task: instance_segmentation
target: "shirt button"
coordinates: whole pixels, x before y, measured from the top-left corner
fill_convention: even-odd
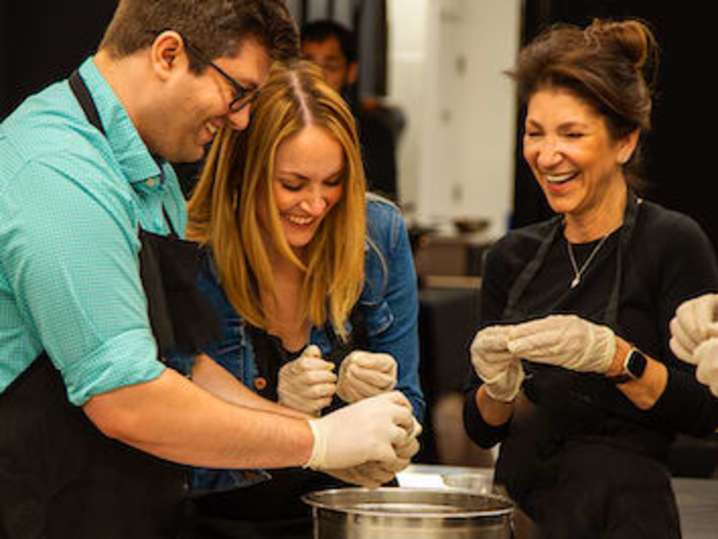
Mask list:
[[[157,183],[157,179],[155,178],[148,178],[150,179],[146,180],[146,185],[149,187],[154,187]]]
[[[266,388],[267,386],[267,381],[265,378],[261,377],[256,377],[253,382],[255,389],[259,390],[260,391]]]

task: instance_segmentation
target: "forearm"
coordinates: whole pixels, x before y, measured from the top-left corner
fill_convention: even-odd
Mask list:
[[[483,384],[476,392],[475,397],[477,407],[483,418],[487,424],[493,427],[498,427],[507,423],[513,414],[513,402],[504,402],[494,399],[488,394]]]
[[[161,376],[150,382],[125,387],[93,397],[83,408],[90,419],[105,435],[164,459],[189,465],[219,468],[265,468],[299,466],[308,462],[312,449],[313,437],[307,421],[231,404],[208,393],[172,370],[168,368]]]
[[[481,387],[466,391],[463,416],[465,429],[468,435],[475,443],[484,448],[490,448],[505,438],[508,432],[513,406],[495,401],[484,392]],[[511,407],[508,417],[504,419],[502,408]],[[495,424],[489,423],[484,415],[489,415]]]
[[[254,392],[247,387],[228,371],[208,356],[203,354],[196,357],[192,371],[192,379],[194,383],[203,389],[225,401],[232,404],[296,418],[308,418],[305,414],[264,398]]]
[[[696,381],[693,373],[682,371],[674,367],[670,368],[657,360],[647,357],[647,365],[643,375],[640,379],[617,385],[618,389],[639,409],[646,412],[648,418],[660,427],[696,436],[704,436],[714,431],[718,425],[718,399],[712,396],[707,388]],[[630,346],[622,338],[617,338],[617,349],[613,364],[607,375],[617,374]]]

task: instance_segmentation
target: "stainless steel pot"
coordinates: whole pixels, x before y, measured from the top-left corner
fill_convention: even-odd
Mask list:
[[[385,488],[375,489],[347,488],[319,491],[304,495],[302,500],[313,507],[315,539],[470,539],[511,539],[513,504],[503,497],[458,490]]]

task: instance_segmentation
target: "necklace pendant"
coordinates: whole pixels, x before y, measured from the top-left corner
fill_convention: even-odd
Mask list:
[[[574,288],[580,283],[580,275],[576,275],[572,281],[570,286],[572,290]]]

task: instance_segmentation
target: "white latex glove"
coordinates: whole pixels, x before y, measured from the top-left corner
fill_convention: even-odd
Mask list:
[[[671,338],[669,343],[671,349],[678,358],[690,363],[697,363],[692,356],[696,347],[709,338],[718,336],[718,294],[707,294],[684,302],[677,309],[674,317],[670,323]]]
[[[396,390],[368,398],[342,408],[320,418],[308,420],[314,436],[314,443],[311,457],[305,466],[321,471],[347,469],[372,460],[389,465],[397,461],[399,457],[395,448],[403,448],[411,439],[414,428],[411,405],[404,395]]]
[[[395,472],[379,462],[368,462],[351,468],[339,470],[329,470],[325,472],[347,483],[353,484],[368,488],[376,488],[392,480],[395,476]]]
[[[713,395],[718,397],[718,338],[709,338],[695,348],[692,357],[697,364],[696,375],[697,380],[703,384],[708,386]]]
[[[524,376],[524,372],[519,359],[508,350],[508,333],[511,326],[491,326],[478,331],[472,343],[470,349],[472,364],[477,374],[482,380],[489,396],[498,401],[508,402],[513,401],[520,389]]]
[[[396,472],[403,470],[409,464],[411,459],[418,451],[420,447],[419,445],[418,438],[423,430],[421,424],[412,415],[412,429],[405,443],[394,446],[399,461],[390,466]]]
[[[610,328],[587,321],[575,315],[553,315],[541,319],[512,326],[509,332],[508,348],[515,355],[535,362],[549,364],[580,372],[592,372],[605,374],[612,365],[616,347],[615,334]]]
[[[374,353],[357,350],[346,356],[340,365],[338,382],[336,388],[337,395],[343,400],[350,403],[391,390],[396,386],[397,378],[397,363],[391,355],[382,353]]]
[[[302,353],[300,357],[286,364],[278,372],[278,397],[279,403],[288,407],[311,415],[318,416],[323,408],[329,405],[336,390],[336,382],[337,378],[333,371],[334,363],[321,359],[321,353],[317,345],[310,345]]]
[[[396,474],[406,468],[410,463],[412,458],[419,450],[418,436],[422,433],[422,428],[417,419],[413,418],[413,428],[405,443],[395,447],[397,458],[390,462],[382,462],[372,461],[345,470],[330,470],[326,472],[345,482],[360,485],[369,488],[376,488],[386,483],[394,478]]]

